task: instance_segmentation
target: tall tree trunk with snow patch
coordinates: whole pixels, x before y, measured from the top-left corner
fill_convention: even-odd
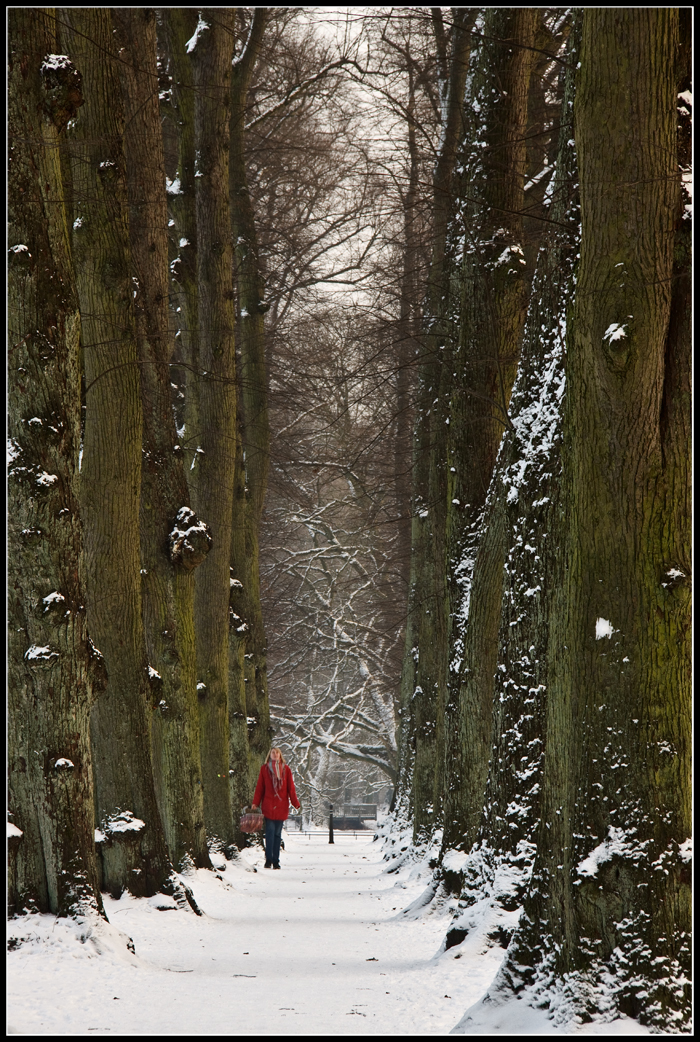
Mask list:
[[[230,555],[236,449],[236,413],[233,268],[229,198],[229,141],[231,68],[234,50],[234,9],[202,9],[195,34],[190,44],[195,80],[195,120],[197,251],[197,271],[199,295],[200,394],[199,398],[200,452],[190,478],[197,513],[207,519],[214,545],[196,573],[195,617],[202,767],[205,820],[208,838],[226,849],[235,839],[229,788],[229,629]]]
[[[524,277],[523,224],[526,123],[536,17],[535,9],[487,11],[484,24],[484,39],[472,82],[467,136],[462,157],[462,171],[457,191],[460,209],[453,233],[460,264],[459,339],[452,358],[454,373],[448,421],[448,455],[445,467],[451,656],[446,731],[448,772],[444,837],[446,844],[470,848],[479,824],[491,750],[491,716],[497,655],[506,546],[509,540],[503,511],[498,509],[502,490],[493,487],[484,525],[480,524],[502,434],[507,424],[510,395],[518,360],[527,299]]]
[[[150,719],[156,792],[172,862],[177,869],[192,864],[209,867],[204,821],[199,738],[194,620],[194,570],[205,558],[212,543],[206,527],[191,510],[180,447],[176,451],[176,434],[171,405],[169,364],[173,353],[168,310],[169,281],[164,158],[158,99],[155,12],[151,9],[117,9],[113,11],[121,60],[119,66],[125,110],[125,141],[130,218],[131,257],[136,281],[135,301],[143,417],[143,447],[141,477],[141,587],[148,660],[152,673],[153,711]]]
[[[232,771],[245,773],[234,782],[242,794],[244,787],[253,792],[260,766],[270,747],[271,730],[267,683],[266,640],[260,597],[259,557],[259,530],[267,487],[270,447],[264,317],[267,307],[259,258],[255,215],[247,178],[245,142],[245,116],[250,82],[259,53],[268,14],[266,8],[255,8],[244,50],[234,63],[231,84],[230,157],[229,173],[232,235],[235,246],[235,262],[240,320],[239,331],[240,364],[239,379],[240,435],[244,468],[243,495],[234,497],[233,538],[231,549],[232,578],[240,583],[231,587],[231,654],[238,660],[243,644],[243,671],[236,674],[243,690],[234,695],[238,704],[245,703],[245,718],[231,717],[232,730],[245,729],[245,734],[231,736],[242,749],[245,741],[248,762],[232,764]]]
[[[587,9],[584,13],[575,130],[581,189],[582,241],[575,300],[567,340],[562,492],[563,544],[556,550],[557,574],[549,637],[549,682],[541,821],[533,881],[520,926],[493,994],[524,987],[523,996],[540,1005],[556,1000],[556,1017],[562,1021],[595,1017],[604,994],[608,1016],[623,1012],[659,1030],[685,1030],[690,1014],[690,536],[690,355],[688,226],[684,223],[676,154],[678,11],[670,9]]]
[[[415,720],[414,831],[416,835],[442,821],[446,762],[452,767],[459,755],[474,757],[465,744],[455,742],[455,677],[450,671],[450,637],[465,578],[447,580],[463,553],[469,531],[483,507],[507,411],[525,314],[526,290],[520,270],[527,102],[536,16],[534,9],[488,11],[470,92],[473,105],[464,107],[467,137],[461,148],[461,171],[455,185],[457,213],[452,223],[450,257],[441,259],[442,278],[432,287],[431,336],[433,359],[424,412],[429,417],[430,465],[424,514],[427,539],[422,587],[425,603],[418,615],[417,666],[413,715]],[[500,606],[498,546],[490,558],[493,573],[487,612],[492,623],[477,663],[487,685],[492,675]],[[479,814],[488,758],[490,707],[468,716],[468,726],[479,729],[479,766],[483,777],[478,780],[474,810]],[[465,770],[452,775],[449,799],[453,804],[455,779],[469,781]],[[456,818],[451,804],[450,823]]]
[[[167,186],[168,207],[173,219],[167,223],[171,231],[171,290],[177,318],[174,360],[182,364],[172,369],[173,381],[182,395],[180,415],[181,429],[178,439],[182,449],[184,465],[192,502],[196,501],[193,470],[196,464],[201,435],[199,408],[200,380],[199,311],[197,268],[197,241],[195,155],[195,93],[192,59],[188,47],[196,32],[199,12],[194,8],[176,9],[165,8],[157,11],[160,41],[167,80],[170,85],[168,108],[176,125],[177,139],[177,164],[175,176]]]
[[[487,781],[483,783],[483,759],[464,757],[458,764],[468,777],[450,776],[439,878],[460,898],[447,939],[455,943],[469,930],[475,904],[488,899],[492,929],[488,935],[492,943],[506,947],[515,927],[530,882],[540,818],[548,679],[548,645],[556,548],[560,542],[561,436],[567,308],[575,290],[574,267],[579,245],[579,214],[573,130],[574,75],[580,36],[580,15],[572,28],[566,59],[567,69],[548,227],[534,276],[519,365],[510,405],[511,427],[505,432],[476,538],[465,629],[453,647],[454,658],[472,667],[461,672],[463,699],[476,717],[470,687],[479,655],[488,654],[494,662],[490,687],[483,687],[492,700],[482,742],[489,755]],[[484,625],[494,586],[502,596],[494,621]],[[460,859],[449,853],[456,847],[468,856]],[[496,583],[493,572],[496,567],[503,570]]]
[[[448,334],[444,324],[447,269],[445,263],[445,249],[457,147],[461,135],[465,85],[470,55],[470,31],[476,18],[474,11],[463,9],[456,12],[448,78],[442,83],[445,123],[433,181],[433,237],[421,350],[423,354],[419,375],[413,446],[411,557],[405,648],[401,682],[398,800],[398,813],[413,819],[415,840],[427,836],[439,820],[442,795],[441,704],[441,685],[447,653],[440,626],[444,605],[444,566],[440,533],[445,520],[442,504],[431,501],[431,474],[439,464],[442,432],[438,433],[439,420],[434,410],[436,392],[440,382],[441,358]]]
[[[80,429],[80,322],[59,163],[59,136],[82,103],[81,75],[69,59],[58,55],[54,10],[14,8],[9,15],[8,128],[9,161],[8,380],[8,799],[8,906],[11,914],[33,909],[61,916],[102,908],[95,855],[93,786],[88,718],[97,687],[96,656],[91,651],[86,630],[83,537],[78,500]]]
[[[93,709],[90,722],[94,756],[97,820],[104,837],[100,845],[104,888],[118,894],[126,887],[135,895],[153,894],[165,883],[171,870],[153,783],[150,742],[151,687],[149,683],[141,601],[139,519],[143,424],[129,238],[123,115],[111,16],[107,9],[61,9],[68,52],[82,73],[85,102],[70,140],[73,186],[73,251],[82,320],[86,391],[84,454],[81,473],[81,504],[84,514],[87,575],[87,605],[89,633],[105,659],[108,678],[106,690]]]

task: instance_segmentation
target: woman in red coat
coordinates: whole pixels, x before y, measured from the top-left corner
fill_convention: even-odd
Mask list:
[[[256,810],[261,806],[265,822],[265,851],[266,857],[265,868],[280,869],[279,857],[283,824],[289,815],[289,800],[299,810],[300,804],[296,793],[291,770],[284,760],[281,749],[274,747],[270,751],[266,761],[261,767],[254,795],[252,810]]]

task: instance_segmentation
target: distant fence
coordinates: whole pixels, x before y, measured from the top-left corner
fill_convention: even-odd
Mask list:
[[[315,829],[311,830],[297,829],[293,826],[289,828],[289,822],[287,822],[288,831],[297,836],[307,838],[310,840],[314,837],[325,842],[329,842],[329,829]],[[337,835],[341,835],[347,838],[372,837],[373,830],[364,825],[359,829],[345,829],[338,831],[334,824],[334,829]]]

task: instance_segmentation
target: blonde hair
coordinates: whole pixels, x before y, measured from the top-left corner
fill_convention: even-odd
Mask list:
[[[282,769],[286,766],[286,762],[282,752],[278,747],[271,747],[271,748],[266,757],[265,764],[269,764],[271,761],[272,753],[276,750],[279,754],[279,761],[276,762],[280,766],[276,766],[275,770],[278,777],[281,777]]]

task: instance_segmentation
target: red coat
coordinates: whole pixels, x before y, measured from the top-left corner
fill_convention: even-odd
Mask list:
[[[253,799],[253,806],[260,806],[264,816],[272,820],[286,820],[289,816],[289,799],[297,809],[300,804],[296,793],[291,770],[287,764],[283,766],[282,783],[277,793],[274,792],[273,783],[268,764],[264,763],[261,767]]]

